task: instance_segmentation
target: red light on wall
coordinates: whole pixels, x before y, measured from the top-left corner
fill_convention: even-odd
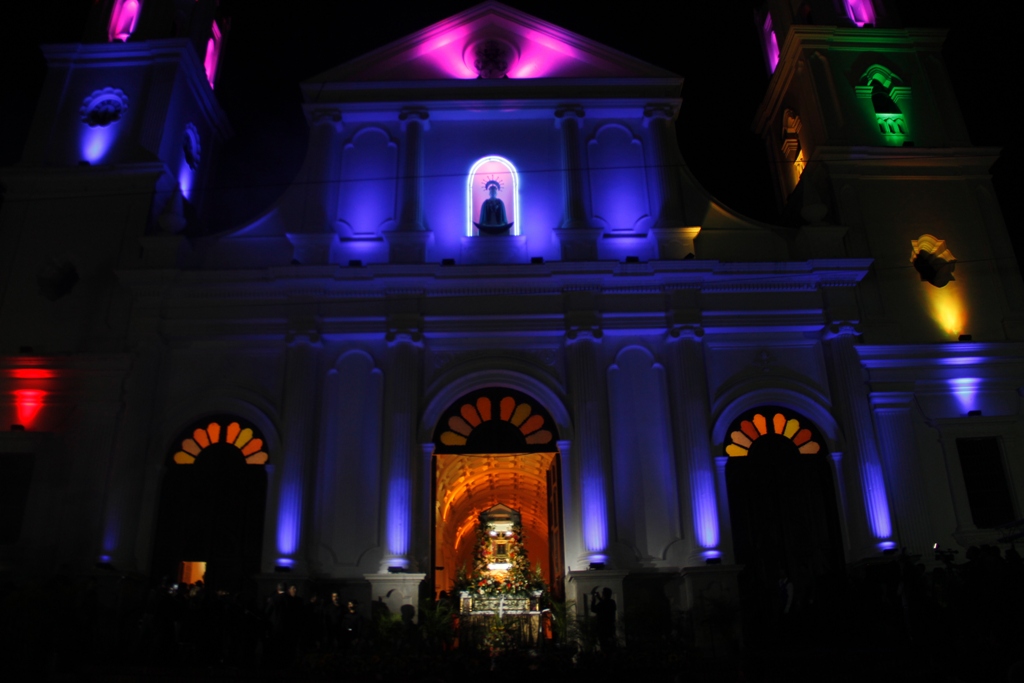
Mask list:
[[[30,429],[43,405],[44,399],[46,392],[39,390],[29,390],[15,390],[14,393],[18,424]]]
[[[37,368],[23,368],[21,369],[14,369],[10,372],[10,376],[14,379],[23,379],[27,380],[34,379],[51,379],[56,377],[56,373],[52,370]]]

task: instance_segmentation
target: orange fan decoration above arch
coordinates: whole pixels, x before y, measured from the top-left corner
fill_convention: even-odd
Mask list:
[[[184,465],[192,465],[204,450],[212,445],[221,443],[235,446],[242,454],[247,465],[265,465],[268,461],[268,454],[264,449],[264,440],[256,436],[253,429],[249,427],[242,427],[238,421],[231,421],[225,426],[216,421],[212,421],[205,427],[196,428],[190,437],[183,438],[179,450],[173,456],[174,463]]]
[[[739,429],[731,432],[726,447],[726,454],[731,457],[740,457],[747,456],[754,442],[763,436],[773,434],[781,436],[792,441],[801,454],[815,454],[821,451],[821,446],[814,437],[814,433],[809,428],[801,427],[800,421],[795,418],[788,418],[781,412],[775,413],[771,420],[770,425],[765,415],[759,412],[754,414],[750,419],[742,420],[739,425]]]
[[[461,447],[467,445],[474,431],[484,424],[493,420],[506,423],[517,429],[522,435],[527,445],[542,445],[552,443],[554,435],[550,429],[546,428],[546,417],[525,401],[520,401],[508,394],[495,403],[490,396],[482,395],[464,403],[459,407],[458,414],[450,416],[447,421],[448,429],[440,433],[440,442],[446,446]]]

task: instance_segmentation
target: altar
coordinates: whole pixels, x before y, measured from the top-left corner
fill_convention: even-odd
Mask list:
[[[535,647],[541,640],[546,612],[542,611],[540,602],[545,590],[539,568],[531,575],[518,511],[500,504],[480,514],[472,573],[461,572],[456,582],[459,597],[457,608],[459,644],[481,647]]]
[[[494,640],[495,632],[500,630],[501,637],[521,647],[533,647],[539,644],[543,636],[544,620],[551,612],[539,610],[540,591],[528,597],[504,596],[473,596],[464,590],[459,597],[458,629],[460,644],[476,646],[487,645]]]

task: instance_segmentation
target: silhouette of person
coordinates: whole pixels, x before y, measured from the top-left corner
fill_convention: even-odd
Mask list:
[[[598,641],[603,652],[611,651],[616,643],[616,613],[617,607],[615,602],[612,598],[612,588],[605,587],[599,596],[595,587],[592,592],[592,608],[596,621]]]

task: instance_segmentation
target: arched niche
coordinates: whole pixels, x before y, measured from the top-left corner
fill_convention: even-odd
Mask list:
[[[627,128],[619,124],[607,124],[599,129],[588,144],[588,163],[591,185],[592,217],[614,233],[644,232],[645,219],[649,219],[648,189],[645,168],[644,152],[642,142]]]
[[[519,203],[519,178],[516,169],[509,160],[499,156],[488,156],[480,159],[472,165],[468,176],[466,204],[467,208],[466,236],[478,236],[480,232],[473,223],[479,222],[483,203],[490,198],[489,186],[497,182],[498,188],[496,198],[503,202],[507,221],[512,224],[507,234],[514,236],[521,235]]]
[[[357,132],[342,150],[342,164],[338,203],[338,219],[340,231],[346,237],[376,237],[388,223],[394,220],[397,185],[397,146],[384,129],[369,126]]]

